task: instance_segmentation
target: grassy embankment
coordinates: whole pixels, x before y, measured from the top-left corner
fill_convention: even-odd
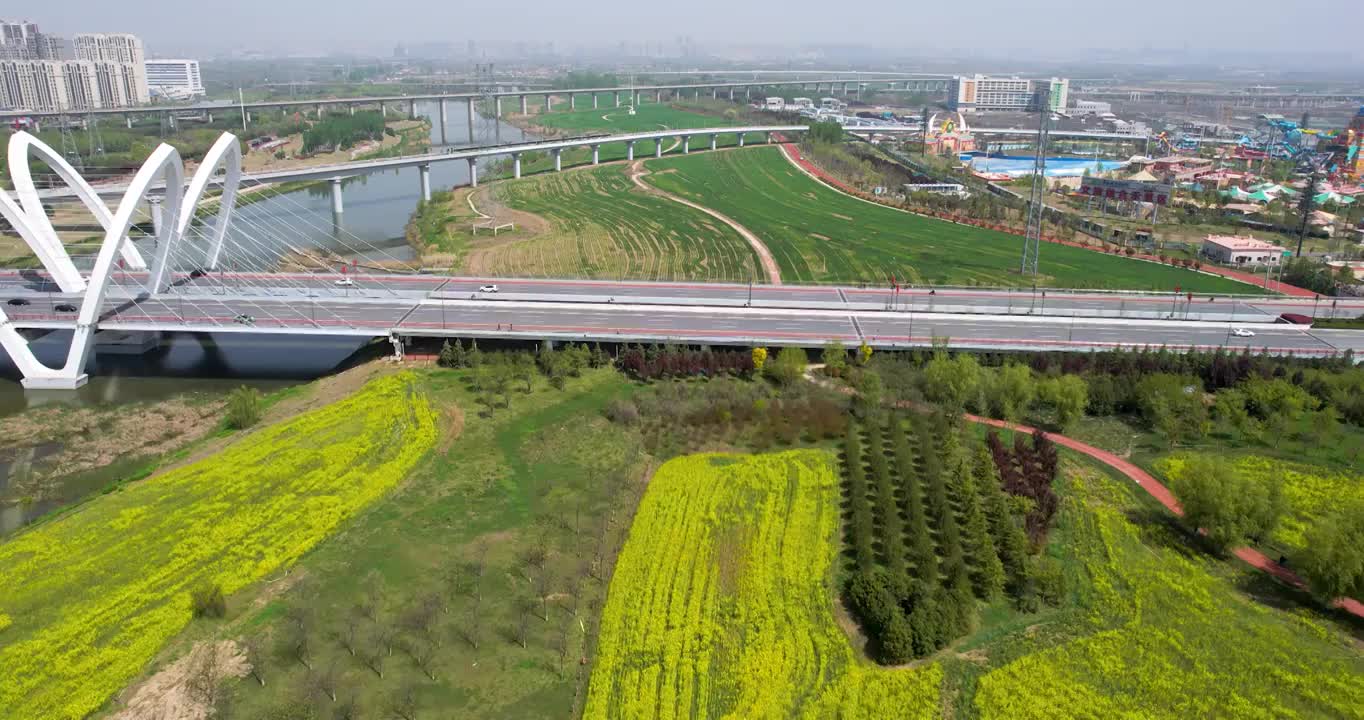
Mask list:
[[[766,281],[752,248],[732,228],[697,210],[641,190],[627,177],[628,168],[617,165],[536,176],[513,182],[500,182],[475,191],[464,188],[434,197],[432,203],[418,209],[407,236],[424,258],[423,266],[449,268],[454,272],[479,275],[749,281]],[[494,236],[490,231],[471,229],[477,220],[467,201],[471,191],[475,205],[499,223],[512,222],[517,227]]]
[[[645,181],[721,212],[760,235],[781,267],[783,279],[789,282],[833,281],[885,283],[892,274],[906,282],[963,285],[1017,286],[1024,281],[1015,271],[1022,248],[1022,238],[983,229],[957,225],[874,205],[837,193],[799,172],[774,148],[759,148],[742,152],[709,154],[649,161],[652,173]],[[1256,288],[1232,280],[1050,243],[1042,249],[1042,284],[1050,286],[1118,289],[1171,290],[1176,286],[1193,292],[1250,293]]]
[[[82,717],[97,709],[140,672],[191,619],[190,592],[215,585],[229,595],[291,565],[344,522],[391,490],[435,442],[436,422],[429,404],[407,375],[379,379],[353,397],[246,436],[217,456],[123,488],[0,544],[0,615],[8,621],[0,639],[0,661],[11,681],[0,687],[0,715],[16,718]]]

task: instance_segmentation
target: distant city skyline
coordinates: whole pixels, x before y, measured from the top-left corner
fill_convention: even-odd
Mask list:
[[[606,49],[622,41],[635,49],[645,42],[675,49],[688,37],[703,53],[712,48],[838,46],[920,56],[938,52],[996,54],[1019,49],[1053,60],[1082,56],[1086,48],[1248,54],[1312,54],[1345,59],[1364,57],[1355,34],[1364,22],[1364,4],[1353,0],[1322,0],[1311,6],[1312,32],[1303,32],[1306,11],[1263,0],[1244,0],[1234,5],[1151,0],[1129,9],[1105,2],[1077,3],[1066,0],[1042,0],[1024,5],[1004,0],[980,0],[967,6],[951,3],[886,4],[859,16],[803,0],[728,2],[701,0],[682,12],[659,13],[623,0],[568,4],[528,0],[515,4],[454,4],[432,0],[409,0],[395,11],[352,0],[336,0],[323,4],[247,0],[211,6],[179,5],[169,12],[164,4],[147,0],[69,0],[59,11],[30,6],[12,20],[31,20],[55,34],[71,36],[81,32],[133,33],[144,37],[150,56],[214,55],[252,50],[275,56],[349,53],[388,57],[395,45],[449,42],[461,50],[471,40],[480,46],[539,45],[552,41],[560,54],[586,47]]]

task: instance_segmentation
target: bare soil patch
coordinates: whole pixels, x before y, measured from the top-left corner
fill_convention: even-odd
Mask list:
[[[240,647],[232,639],[213,642],[202,642],[195,645],[191,651],[133,688],[123,709],[111,716],[113,720],[202,720],[211,716],[219,685],[224,679],[244,677],[250,668]]]

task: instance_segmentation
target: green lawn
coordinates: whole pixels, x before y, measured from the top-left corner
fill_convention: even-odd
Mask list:
[[[418,383],[444,417],[447,435],[400,489],[300,563],[302,581],[267,604],[246,608],[229,634],[261,638],[273,649],[290,633],[290,615],[309,611],[313,676],[328,669],[338,675],[339,699],[355,698],[362,717],[397,717],[390,701],[402,688],[415,687],[416,717],[540,718],[573,716],[581,702],[595,628],[615,550],[622,544],[641,486],[644,467],[637,434],[609,424],[602,415],[603,405],[629,389],[612,370],[589,371],[556,391],[537,375],[528,394],[519,379],[509,394],[510,406],[486,409],[467,385],[468,373],[432,369]],[[227,718],[332,717],[337,705],[309,690],[309,670],[283,650],[267,659],[264,688],[250,677],[230,684]],[[382,644],[384,633],[395,633],[394,650],[375,661],[383,675],[367,666],[365,655]],[[438,607],[425,630],[414,618],[429,601]],[[359,650],[352,657],[341,640],[353,622]],[[360,606],[376,605],[373,620]],[[416,659],[430,656],[425,670]]]
[[[669,129],[700,128],[733,126],[748,123],[722,114],[703,114],[665,103],[656,105],[651,98],[637,107],[635,116],[629,115],[625,105],[617,109],[607,95],[601,96],[601,107],[597,110],[590,109],[590,95],[579,94],[579,108],[586,105],[587,109],[568,111],[566,99],[557,104],[553,112],[534,115],[534,125],[559,130],[569,136],[597,133],[621,134]],[[526,155],[523,159],[523,174],[535,173],[553,169],[552,157],[547,154]],[[608,143],[601,146],[599,156],[601,163],[626,159],[627,151],[625,143]],[[562,163],[563,167],[590,163],[591,151],[587,148],[576,148],[563,151]],[[651,141],[636,143],[635,158],[640,159],[654,156],[655,144]],[[709,148],[710,136],[703,134],[691,139],[692,150]],[[663,142],[664,153],[681,154],[682,143],[670,139]],[[717,147],[730,147],[737,144],[736,135],[728,134],[717,137]],[[750,133],[746,138],[747,144],[763,140],[762,134]]]
[[[886,282],[891,275],[917,283],[1001,286],[1027,284],[1017,273],[1023,240],[1015,236],[908,214],[842,195],[807,177],[782,157],[778,148],[757,148],[740,152],[704,153],[651,161],[648,182],[722,212],[758,234],[777,258],[785,282]],[[1253,286],[1195,272],[1054,244],[1044,244],[1041,251],[1042,284],[1058,287],[1171,290],[1176,286],[1196,292],[1256,292]]]
[[[514,208],[534,213],[550,222],[548,230],[520,242],[500,243],[474,253],[483,255],[476,264],[492,275],[610,278],[662,280],[766,281],[753,250],[732,228],[697,210],[639,189],[627,176],[627,168],[618,165],[541,175],[495,186],[499,199]]]

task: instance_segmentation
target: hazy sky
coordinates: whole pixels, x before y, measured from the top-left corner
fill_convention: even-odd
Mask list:
[[[79,32],[131,32],[142,36],[152,55],[191,52],[204,55],[231,49],[255,49],[279,54],[351,51],[389,54],[395,44],[440,41],[493,43],[554,41],[556,49],[644,42],[671,42],[688,35],[700,46],[751,44],[790,46],[813,44],[861,44],[904,51],[972,48],[1023,49],[1052,44],[1078,48],[1223,48],[1247,51],[1337,51],[1360,59],[1364,41],[1364,0],[1317,0],[1304,4],[1274,0],[1147,0],[1125,3],[1108,0],[915,0],[857,4],[861,17],[839,4],[809,0],[695,0],[679,4],[617,0],[483,0],[401,0],[393,3],[368,0],[238,0],[64,0],[58,3],[11,3],[0,15],[37,22],[44,31],[67,35]],[[1052,56],[1066,54],[1053,47]]]

